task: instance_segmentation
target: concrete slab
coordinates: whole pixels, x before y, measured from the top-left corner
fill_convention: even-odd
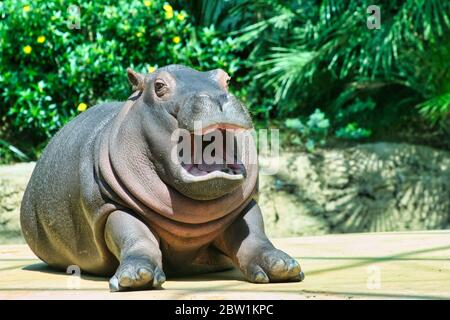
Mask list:
[[[333,235],[310,237],[275,239],[275,244],[299,260],[307,277],[303,283],[253,284],[244,281],[239,271],[235,270],[199,276],[174,279],[169,279],[164,285],[164,290],[117,293],[109,293],[107,279],[84,275],[80,278],[53,271],[37,259],[25,245],[8,245],[0,246],[0,299],[239,299],[430,299],[450,299],[450,231],[439,231]]]

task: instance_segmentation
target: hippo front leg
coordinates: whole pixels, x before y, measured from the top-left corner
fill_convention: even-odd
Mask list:
[[[214,245],[234,261],[235,265],[242,271],[247,279],[251,282],[258,283],[297,281],[303,281],[304,275],[297,261],[282,251],[275,248],[265,234],[262,216],[258,204],[253,200],[240,217],[233,222],[218,239],[215,240]]]
[[[166,278],[162,268],[162,255],[159,246],[158,241],[149,228],[143,222],[126,212],[120,211],[115,211],[108,217],[105,230],[105,237],[108,248],[116,257],[120,263],[115,274],[109,281],[111,292],[117,291],[149,289],[153,287],[160,287]]]

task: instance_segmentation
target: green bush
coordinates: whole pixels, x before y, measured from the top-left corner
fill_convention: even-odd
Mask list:
[[[214,27],[197,27],[193,25],[190,14],[184,10],[176,10],[162,0],[137,1],[133,0],[80,2],[80,28],[69,28],[68,23],[76,23],[74,11],[70,9],[71,1],[36,1],[30,2],[7,0],[0,3],[0,47],[2,58],[0,65],[0,138],[4,145],[13,145],[35,159],[43,145],[59,128],[84,109],[102,101],[124,99],[130,94],[125,69],[131,67],[141,72],[151,72],[159,66],[176,63],[191,66],[201,70],[222,68],[232,75],[240,68],[240,59],[234,54],[235,42],[231,37],[221,37]],[[3,147],[1,162],[10,159],[3,154],[11,149]]]
[[[326,140],[328,133],[330,125],[330,121],[326,117],[326,116],[320,109],[316,109],[307,119],[305,124],[298,118],[289,118],[285,120],[284,124],[286,128],[294,133],[294,137],[288,137],[291,144],[296,145],[300,145],[304,146],[307,151],[311,152],[315,149],[317,145],[321,146],[325,145]]]
[[[336,137],[346,139],[353,140],[357,140],[366,138],[370,137],[371,133],[371,129],[360,128],[357,123],[353,122],[355,123],[348,123],[345,127],[341,128],[336,131]]]

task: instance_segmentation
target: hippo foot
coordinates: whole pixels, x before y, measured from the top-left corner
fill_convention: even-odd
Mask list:
[[[248,265],[243,268],[244,273],[249,281],[255,283],[284,282],[298,282],[304,280],[304,275],[298,262],[287,254],[280,250],[276,249],[271,249],[265,251],[251,259]]]
[[[110,291],[112,292],[134,290],[144,290],[154,288],[160,288],[166,279],[165,275],[161,268],[152,262],[149,258],[141,257],[126,257],[120,264],[114,276],[110,279],[109,283]]]

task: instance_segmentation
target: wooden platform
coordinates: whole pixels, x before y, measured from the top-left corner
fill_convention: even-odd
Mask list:
[[[450,299],[450,231],[436,231],[432,232],[415,232],[335,235],[312,237],[277,239],[274,243],[299,260],[307,278],[301,283],[263,284],[252,284],[245,281],[237,270],[186,278],[170,279],[164,284],[164,290],[117,293],[109,293],[107,279],[83,275],[79,278],[50,270],[47,266],[38,260],[25,245],[10,245],[0,246],[0,299],[399,299]]]

